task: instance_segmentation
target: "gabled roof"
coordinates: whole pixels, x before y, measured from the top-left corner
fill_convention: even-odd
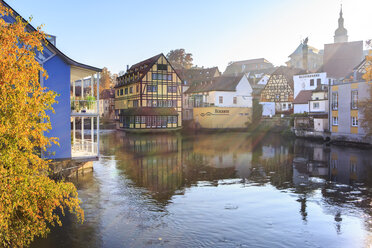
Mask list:
[[[264,58],[256,58],[258,59],[253,59],[238,61],[232,62],[232,64],[240,65],[249,64],[267,63],[272,64],[269,61]]]
[[[73,60],[63,53],[55,46],[50,42],[47,39],[44,43],[47,47],[47,48],[51,50],[60,56],[67,64],[81,68],[98,72],[100,72],[103,70],[102,69],[87,65],[83,64]],[[9,5],[4,1],[2,0],[0,0],[0,4],[2,3],[8,8],[12,10],[14,15],[21,17],[23,22],[28,22]],[[28,24],[26,28],[30,31],[38,31],[30,24]]]
[[[211,80],[208,82],[196,83],[192,85],[186,90],[185,94],[194,93],[204,92],[217,91],[236,91],[236,88],[243,76],[245,76],[244,74],[240,74],[237,76],[224,76],[216,77]]]
[[[302,42],[295,50],[292,54],[287,57],[291,57],[295,55],[302,55],[304,45]],[[308,51],[314,53],[319,54],[320,50],[314,47],[308,45]]]
[[[105,99],[114,98],[115,96],[115,90],[113,89],[104,89],[100,94],[100,99]]]
[[[115,87],[119,87],[125,84],[130,84],[141,81],[143,78],[157,61],[159,60],[159,58],[163,56],[164,58],[174,71],[179,78],[181,78],[180,77],[177,72],[172,66],[164,55],[165,54],[161,53],[150,58],[142,61],[131,66],[124,75],[118,77],[117,79],[118,83]],[[133,79],[132,80],[125,83],[124,80],[127,77],[131,77],[132,75]]]
[[[293,102],[293,104],[307,104],[312,98],[312,90],[303,90],[299,92],[299,93]]]
[[[210,80],[217,74],[219,77],[221,74],[218,68],[219,67],[213,67],[211,68],[201,68],[181,69],[176,69],[176,71],[180,77],[182,81],[187,82],[188,86],[194,83],[197,83]]]
[[[349,42],[326,44],[324,46],[325,50],[323,62],[323,71],[327,72],[327,76],[338,79],[346,77],[355,67],[359,65],[364,58],[363,53],[363,41],[352,41],[354,42]]]
[[[295,68],[283,66],[280,66],[279,68],[272,73],[266,85],[268,85],[271,80],[272,76],[276,75],[280,75],[284,76],[287,82],[292,89],[293,89],[293,76],[296,75],[307,74],[308,72],[302,69]]]

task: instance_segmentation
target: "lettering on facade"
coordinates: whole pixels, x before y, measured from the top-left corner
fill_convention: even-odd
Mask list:
[[[320,74],[309,74],[305,75],[299,75],[299,78],[307,78],[320,77]]]
[[[215,113],[222,114],[228,114],[229,112],[229,110],[221,110],[215,109]]]

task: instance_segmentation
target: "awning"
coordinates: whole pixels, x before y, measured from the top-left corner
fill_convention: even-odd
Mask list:
[[[120,116],[174,116],[178,115],[177,111],[173,108],[155,107],[142,107],[140,108],[133,108],[121,110]]]

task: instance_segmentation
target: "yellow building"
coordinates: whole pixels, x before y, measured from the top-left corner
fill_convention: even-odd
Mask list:
[[[196,126],[205,129],[231,129],[246,128],[252,120],[252,88],[245,74],[241,74],[234,76],[222,76],[213,78],[210,82],[204,82],[192,85],[184,93],[187,98],[191,100],[193,108],[193,118]]]
[[[127,131],[135,131],[140,130],[144,131],[155,130],[176,130],[182,128],[182,89],[181,80],[171,65],[163,54],[160,54],[138,63],[130,67],[124,75],[118,77],[115,89],[115,109],[118,116],[117,121],[117,128]]]

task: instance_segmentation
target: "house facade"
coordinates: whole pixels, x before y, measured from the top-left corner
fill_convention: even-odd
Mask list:
[[[209,81],[216,77],[221,76],[221,72],[219,71],[218,67],[214,67],[210,68],[200,68],[180,69],[176,69],[177,74],[180,76],[182,83],[182,93],[186,92],[191,85],[196,85],[205,82]],[[183,104],[182,117],[183,120],[193,120],[193,108],[192,99],[190,99],[184,94],[182,94],[182,100]]]
[[[260,102],[263,106],[263,115],[275,115],[276,113],[285,114],[289,114],[293,112],[294,89],[293,86],[293,76],[304,72],[300,69],[281,66],[272,73],[267,83],[261,93]]]
[[[117,128],[126,131],[136,131],[177,130],[182,127],[182,88],[181,79],[163,54],[160,54],[131,66],[124,75],[117,78],[117,83],[115,87],[115,110],[118,115]]]
[[[56,113],[48,112],[52,129],[45,133],[46,136],[58,138],[59,145],[53,145],[46,150],[48,151],[42,155],[46,158],[58,160],[67,159],[74,159],[93,160],[98,159],[99,153],[99,121],[98,106],[99,94],[98,90],[99,84],[99,74],[102,70],[98,68],[83,64],[75,61],[68,57],[55,46],[55,36],[53,42],[45,41],[43,45],[44,48],[43,53],[36,51],[36,59],[43,67],[47,71],[48,77],[47,79],[40,77],[40,84],[48,90],[55,91],[58,95],[55,99],[59,102],[52,105]],[[90,87],[88,96],[83,94],[79,97],[74,96],[75,88],[70,86],[81,80],[84,89],[84,80],[89,82]],[[20,15],[2,0],[0,3],[13,10],[14,16],[3,16],[4,20],[9,23],[15,22],[15,17]],[[88,124],[91,132],[84,137],[84,131],[85,124]],[[32,25],[28,24],[26,29],[31,32],[36,30]],[[78,127],[77,128],[77,124],[82,124]],[[80,111],[76,111],[78,107]]]
[[[193,119],[201,128],[214,129],[245,128],[251,122],[252,114],[252,88],[245,74],[241,74],[237,76],[222,76],[214,78],[212,81],[191,86],[184,94],[192,100],[193,110]]]
[[[297,68],[314,72],[318,71],[318,70],[323,64],[323,50],[320,50],[314,47],[307,45],[307,39],[304,40],[295,50],[291,55],[289,55],[290,60],[285,63],[289,67]]]
[[[360,120],[363,119],[363,115],[360,110],[358,104],[359,102],[367,99],[370,97],[369,92],[370,83],[361,80],[356,82],[350,82],[337,84],[332,86],[330,94],[331,96],[330,124],[331,128],[331,136],[332,140],[348,141],[366,143],[372,143],[369,138],[365,137],[366,133],[360,124]]]
[[[100,95],[99,106],[99,113],[101,118],[108,121],[114,121],[115,115],[115,102],[114,104],[115,98],[115,90],[113,89],[106,89],[102,91]]]
[[[303,90],[314,90],[321,85],[327,85],[332,83],[332,79],[328,79],[327,77],[327,73],[325,72],[321,72],[319,73],[313,73],[307,74],[295,75],[293,76],[294,90],[294,98],[296,98],[299,92]]]

